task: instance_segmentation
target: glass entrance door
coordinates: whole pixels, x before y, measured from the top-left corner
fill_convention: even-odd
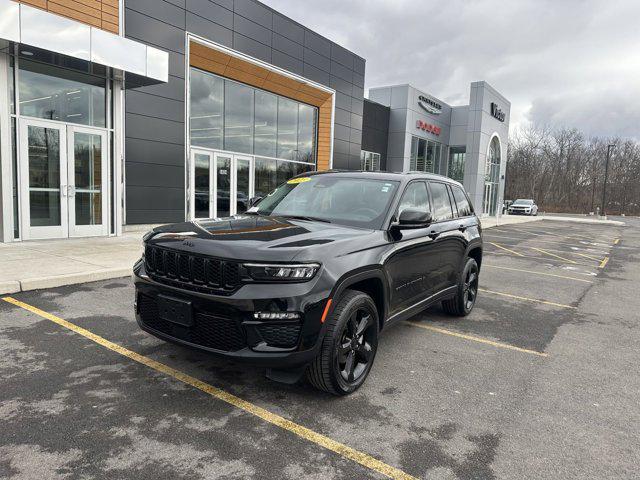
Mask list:
[[[21,214],[23,239],[31,239],[59,238],[68,236],[67,209],[66,140],[66,128],[55,123],[35,120],[20,121],[20,176]]]
[[[72,236],[108,235],[107,210],[108,206],[107,183],[108,148],[106,132],[91,128],[66,126],[59,123],[28,119],[20,119],[20,174],[21,216],[23,239],[62,238]]]
[[[68,178],[68,191],[69,237],[108,235],[107,215],[108,207],[107,171],[108,147],[106,132],[89,128],[75,127],[68,127],[68,164],[67,168]]]
[[[254,157],[226,153],[209,151],[202,149],[191,149],[191,156],[192,171],[191,171],[193,190],[191,201],[191,218],[220,218],[242,213],[247,210],[249,199],[253,196],[254,188]]]

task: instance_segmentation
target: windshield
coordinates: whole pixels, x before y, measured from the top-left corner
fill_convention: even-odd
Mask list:
[[[533,200],[529,199],[518,199],[512,204],[517,205],[533,205]]]
[[[381,228],[391,202],[400,182],[372,179],[354,178],[330,175],[313,175],[315,176],[293,178],[277,188],[247,213],[253,212],[263,215],[308,217],[345,225],[374,229]]]

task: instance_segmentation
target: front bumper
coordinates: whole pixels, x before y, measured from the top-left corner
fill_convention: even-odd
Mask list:
[[[320,321],[330,290],[319,271],[318,277],[308,282],[291,284],[246,284],[231,295],[215,295],[190,291],[161,283],[150,277],[145,270],[143,261],[139,261],[134,267],[133,275],[136,291],[135,313],[137,322],[141,329],[161,339],[221,356],[270,368],[297,368],[309,363],[318,354],[324,333],[324,326]],[[160,319],[156,300],[159,294],[191,302],[194,323],[189,327]],[[256,320],[253,315],[256,311],[279,312],[299,312],[302,318],[295,320]]]
[[[511,215],[532,215],[532,211],[531,209],[525,210],[527,209],[510,209],[512,208],[508,209],[508,213]]]

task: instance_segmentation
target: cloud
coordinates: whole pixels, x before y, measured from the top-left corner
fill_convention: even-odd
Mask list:
[[[268,5],[367,59],[365,87],[409,83],[455,105],[468,103],[470,81],[486,80],[512,102],[512,127],[532,122],[550,125],[575,127],[590,135],[617,135],[640,139],[640,38],[636,21],[640,16],[640,2],[633,0],[611,0],[607,2],[592,0],[452,0],[447,2],[431,0],[264,0]]]

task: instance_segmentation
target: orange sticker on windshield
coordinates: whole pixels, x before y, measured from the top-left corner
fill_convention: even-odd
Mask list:
[[[307,182],[311,180],[311,178],[309,177],[301,177],[299,178],[294,178],[287,181],[287,184],[297,184]]]

